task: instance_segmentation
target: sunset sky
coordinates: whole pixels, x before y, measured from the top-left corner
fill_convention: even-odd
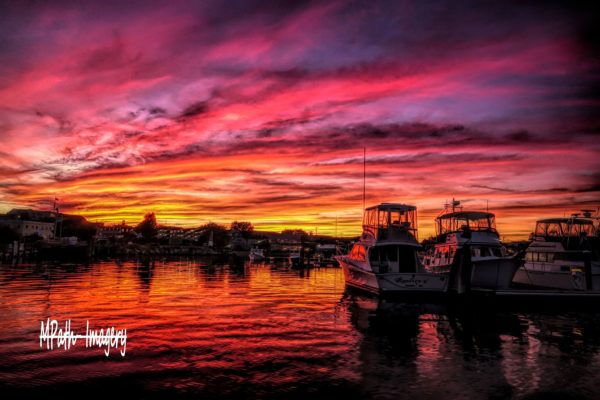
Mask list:
[[[60,198],[61,211],[79,214],[98,222],[138,222],[146,211],[156,212],[159,223],[192,227],[210,221],[251,220],[258,230],[307,229],[333,235],[337,218],[338,234],[359,234],[362,210],[363,148],[367,148],[367,203],[402,202],[418,206],[420,238],[431,235],[434,218],[452,196],[464,201],[465,207],[496,212],[500,233],[507,238],[526,238],[536,219],[600,207],[600,30],[592,6],[572,8],[544,2],[492,5],[481,2],[375,2],[207,1],[73,2],[41,2],[15,1],[0,4],[0,213],[17,206],[50,209],[54,197]]]

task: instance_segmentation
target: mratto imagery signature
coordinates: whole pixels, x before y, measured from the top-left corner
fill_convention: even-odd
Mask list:
[[[39,340],[41,349],[45,342],[47,350],[53,350],[55,346],[67,350],[75,346],[79,339],[85,339],[85,348],[96,347],[103,348],[106,356],[109,356],[111,347],[118,350],[123,358],[126,354],[127,334],[127,329],[115,329],[115,327],[108,327],[105,329],[91,329],[89,321],[86,321],[86,334],[78,334],[71,330],[71,320],[64,321],[64,329],[59,327],[59,322],[48,318],[46,322],[41,321]]]

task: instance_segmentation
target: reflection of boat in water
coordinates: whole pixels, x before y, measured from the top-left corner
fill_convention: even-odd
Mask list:
[[[433,273],[449,275],[455,258],[459,249],[463,249],[465,245],[469,243],[470,253],[470,286],[474,288],[497,289],[506,289],[510,287],[515,272],[519,266],[519,259],[515,256],[509,256],[501,243],[495,225],[495,215],[489,212],[454,210],[461,203],[453,200],[451,210],[447,207],[444,213],[436,218],[436,241],[423,260],[426,270]]]
[[[569,218],[554,218],[537,221],[533,239],[526,251],[524,263],[515,274],[514,283],[536,288],[548,288],[572,291],[600,291],[600,251],[598,231],[590,212],[586,210],[581,218],[577,213]]]
[[[250,261],[255,262],[260,262],[265,260],[265,253],[264,249],[257,248],[253,248],[250,250],[249,257]]]
[[[397,393],[402,393],[402,397],[435,399],[447,397],[456,398],[598,398],[595,375],[587,373],[597,366],[599,355],[597,336],[600,327],[596,313],[571,313],[559,315],[545,315],[538,312],[502,312],[477,304],[472,306],[398,302],[346,291],[340,302],[341,308],[346,307],[353,327],[362,334],[358,343],[359,350],[355,364],[360,366],[361,387],[368,398],[397,398]],[[573,372],[560,367],[566,362],[582,366]],[[581,396],[582,387],[588,396]]]
[[[416,238],[416,207],[411,205],[388,203],[384,203],[365,209],[363,224],[363,232],[360,239],[353,247],[349,254],[341,255],[335,257],[343,268],[346,284],[375,293],[401,293],[422,294],[441,293],[446,290],[448,278],[444,275],[427,273],[423,268],[417,257],[417,251],[420,247]]]

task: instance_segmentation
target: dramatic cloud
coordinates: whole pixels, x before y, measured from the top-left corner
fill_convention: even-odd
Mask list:
[[[501,232],[509,237],[526,237],[536,218],[573,212],[581,208],[596,208],[600,202],[600,92],[599,31],[592,6],[501,2],[497,4],[420,2],[211,2],[142,2],[53,2],[9,2],[0,9],[0,211],[16,206],[46,207],[55,196],[61,199],[63,210],[84,215],[96,221],[139,221],[145,211],[156,211],[160,222],[183,225],[249,219],[261,229],[296,227],[327,233],[357,234],[362,206],[362,151],[367,147],[368,202],[399,201],[419,206],[421,237],[431,234],[433,218],[448,198],[466,199],[465,206],[496,210]]]

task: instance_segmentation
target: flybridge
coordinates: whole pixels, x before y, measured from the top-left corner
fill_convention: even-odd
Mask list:
[[[444,214],[436,218],[436,226],[437,234],[441,235],[449,233],[463,231],[467,229],[474,231],[485,231],[496,232],[495,220],[495,216],[493,213],[477,211],[458,211]]]
[[[593,220],[581,218],[551,218],[537,221],[535,232],[535,236],[542,237],[556,237],[579,236],[583,235],[592,236],[596,233],[596,229],[594,225]]]
[[[400,232],[408,233],[416,238],[417,234],[417,215],[415,206],[397,203],[383,203],[376,206],[369,207],[365,211],[363,219],[363,235],[371,236],[376,239],[383,239],[382,235],[392,237],[392,232]]]

